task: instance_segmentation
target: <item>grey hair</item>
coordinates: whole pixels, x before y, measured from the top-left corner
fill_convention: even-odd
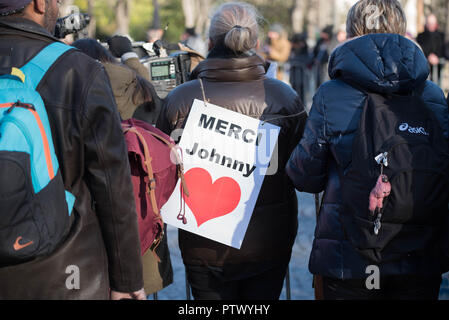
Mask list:
[[[407,22],[405,13],[399,1],[395,0],[360,0],[352,7],[348,13],[346,27],[348,38],[374,33],[388,33],[404,35],[406,34]]]
[[[255,7],[249,4],[241,2],[232,2],[223,4],[220,6],[212,17],[209,32],[209,37],[213,43],[216,43],[219,39],[224,37],[224,44],[229,48],[235,52],[246,52],[256,47],[259,35],[259,22],[262,18],[255,8]]]

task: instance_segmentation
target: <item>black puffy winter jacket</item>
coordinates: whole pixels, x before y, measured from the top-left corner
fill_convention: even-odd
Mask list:
[[[406,94],[412,93],[420,95],[429,108],[434,112],[444,130],[447,139],[449,131],[448,118],[448,109],[443,92],[437,85],[426,80],[429,74],[427,61],[422,51],[411,41],[399,35],[387,34],[373,34],[353,39],[335,49],[330,59],[329,73],[332,80],[325,83],[320,87],[314,98],[313,104],[302,140],[293,153],[287,165],[287,172],[297,189],[307,192],[316,193],[324,191],[324,197],[318,219],[309,265],[310,271],[314,274],[341,279],[366,278],[366,268],[370,263],[360,255],[345,236],[339,216],[341,201],[340,179],[338,173],[342,164],[350,162],[353,140],[367,96],[367,94],[355,88],[362,88],[365,92]],[[426,255],[410,256],[406,259],[380,265],[381,275],[414,274],[441,274],[444,268],[441,253],[430,248]]]

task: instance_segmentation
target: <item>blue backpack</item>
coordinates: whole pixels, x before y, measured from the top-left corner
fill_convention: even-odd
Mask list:
[[[47,71],[60,56],[72,48],[61,43],[51,43],[22,68],[0,69],[0,267],[18,264],[52,253],[68,234],[71,213],[75,200],[74,196],[65,190],[53,143],[50,125],[44,103],[36,89]]]

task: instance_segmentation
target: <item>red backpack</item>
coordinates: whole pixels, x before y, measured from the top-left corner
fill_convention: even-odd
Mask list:
[[[127,147],[138,218],[142,255],[149,249],[154,253],[161,241],[164,235],[163,228],[163,221],[159,211],[168,200],[172,194],[177,184],[179,178],[181,178],[184,193],[188,194],[183,173],[183,166],[177,151],[175,143],[171,138],[153,126],[145,122],[135,119],[130,119],[122,122],[122,128],[124,132]],[[177,166],[171,159],[171,155],[176,156]]]

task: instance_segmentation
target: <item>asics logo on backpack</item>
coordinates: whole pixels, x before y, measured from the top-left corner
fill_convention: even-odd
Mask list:
[[[399,126],[399,130],[402,132],[408,132],[412,134],[419,134],[427,136],[429,136],[429,133],[427,133],[425,128],[423,127],[413,127],[411,126],[407,123],[403,123]]]
[[[374,93],[367,93],[367,101],[360,118],[359,126],[354,138],[350,163],[340,172],[342,201],[340,216],[346,237],[362,256],[368,259],[373,265],[407,258],[413,254],[421,254],[432,248],[446,218],[449,198],[449,156],[447,142],[440,124],[434,113],[418,95],[382,95]]]

